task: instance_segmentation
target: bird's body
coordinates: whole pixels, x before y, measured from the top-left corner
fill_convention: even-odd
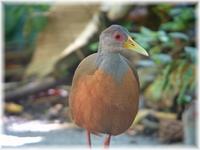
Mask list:
[[[101,33],[98,52],[87,57],[81,62],[75,72],[73,80],[72,85],[69,101],[72,117],[75,123],[80,126],[84,128],[88,131],[88,141],[91,146],[90,133],[104,133],[109,135],[104,144],[109,145],[111,135],[117,135],[122,133],[128,129],[131,125],[136,115],[138,109],[139,93],[139,82],[137,74],[134,68],[129,61],[121,53],[128,49],[129,50],[133,50],[145,55],[148,55],[146,51],[135,42],[130,37],[127,30],[122,27],[118,25],[112,25]]]
[[[102,55],[105,55],[100,57],[98,53],[89,56],[82,61],[76,71],[74,78],[75,81],[72,87],[71,99],[74,99],[71,102],[72,116],[76,124],[92,132],[97,133],[104,133],[113,135],[117,135],[123,132],[129,128],[133,121],[137,112],[139,96],[139,85],[138,80],[135,74],[131,69],[124,57],[117,53],[107,53]],[[87,69],[88,65],[92,66],[89,70]],[[82,69],[86,71],[84,73]]]

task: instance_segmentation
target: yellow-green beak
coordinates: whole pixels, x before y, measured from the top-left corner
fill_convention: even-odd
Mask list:
[[[145,49],[143,48],[138,44],[129,36],[128,37],[127,42],[126,40],[123,46],[125,48],[130,50],[135,51],[143,55],[148,56],[149,56],[149,55]]]

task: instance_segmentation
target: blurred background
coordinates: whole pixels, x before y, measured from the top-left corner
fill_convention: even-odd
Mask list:
[[[98,48],[98,37],[102,30],[112,24],[120,24],[129,30],[134,40],[141,44],[149,53],[150,57],[146,58],[138,54],[133,54],[130,58],[137,69],[139,75],[141,86],[140,109],[136,118],[131,128],[121,135],[114,137],[111,143],[112,146],[165,145],[174,145],[183,146],[187,145],[196,146],[196,122],[197,118],[196,105],[197,98],[196,93],[197,82],[196,81],[197,49],[196,45],[197,27],[196,28],[197,17],[196,13],[197,7],[196,3],[183,3],[125,4],[89,3],[65,4],[58,4],[54,3],[50,4],[20,4],[4,3],[3,7],[4,21],[4,40],[5,45],[4,52],[4,98],[3,105],[4,109],[3,124],[3,137],[1,142],[4,147],[64,146],[86,145],[85,134],[84,130],[74,125],[71,121],[68,106],[68,99],[72,79],[75,69],[82,59],[91,54],[96,52]],[[92,143],[97,146],[102,144],[103,136],[92,136]]]

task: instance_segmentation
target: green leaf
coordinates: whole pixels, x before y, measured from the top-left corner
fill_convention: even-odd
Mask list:
[[[173,38],[181,39],[182,40],[189,41],[189,37],[185,34],[180,32],[173,32],[168,34]]]
[[[174,17],[174,16],[178,15],[183,11],[179,8],[174,8],[169,11],[170,16]]]
[[[43,30],[47,23],[47,18],[41,15],[36,15],[38,16],[34,16],[33,19],[33,26],[36,31],[39,32]]]
[[[90,43],[89,48],[90,50],[96,52],[98,50],[98,46],[99,42],[95,42],[91,44]]]
[[[122,27],[123,25],[129,32],[131,30],[133,25],[132,26],[132,21],[126,21],[122,23]]]
[[[141,27],[141,33],[144,35],[149,36],[149,39],[151,37],[156,38],[157,36],[157,32],[151,30],[145,27]]]
[[[158,32],[158,37],[161,42],[168,42],[169,40],[169,38],[166,32],[162,30],[161,30],[159,31]]]
[[[156,45],[149,49],[151,50],[149,50],[150,56],[152,56],[152,58],[155,54],[160,53],[160,52],[162,49],[161,45],[157,45],[159,44]]]
[[[27,44],[31,44],[35,43],[33,42],[38,32],[40,32],[46,24],[46,18],[41,15],[33,15],[37,13],[40,14],[41,14],[49,8],[49,5],[35,5],[13,4],[6,4],[5,7],[5,22],[6,38],[6,43],[12,43],[14,42],[19,47],[25,47],[23,46]]]
[[[180,104],[184,103],[184,95],[186,91],[189,84],[190,79],[192,76],[192,69],[190,66],[187,71],[184,73],[183,78],[183,84],[180,90],[180,91],[179,95],[177,99],[177,103]]]
[[[169,83],[169,78],[172,67],[172,64],[170,64],[166,66],[163,72],[163,83],[161,89],[164,90],[165,90],[165,89]]]
[[[168,31],[181,31],[185,29],[186,28],[186,24],[185,24],[182,22],[169,22],[162,24],[160,27],[160,29]]]
[[[161,53],[157,54],[154,54],[152,57],[152,59],[156,62],[154,63],[161,64],[167,64],[171,62],[172,60],[171,56],[167,54]]]
[[[153,83],[152,85],[151,83],[150,90],[152,92],[150,92],[152,96],[153,100],[158,101],[159,101],[162,96],[162,87],[161,89],[163,82],[161,81],[163,81],[161,76],[159,76]]]
[[[184,46],[184,50],[186,54],[186,57],[187,55],[192,62],[196,62],[197,50],[197,48],[193,47],[186,46],[185,48]]]
[[[31,17],[29,16],[27,16],[27,18],[23,28],[23,33],[25,37],[28,37],[31,33],[33,30],[33,21]]]

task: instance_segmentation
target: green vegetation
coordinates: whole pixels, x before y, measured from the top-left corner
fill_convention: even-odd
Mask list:
[[[11,4],[6,4],[5,6],[4,4],[5,16],[5,36],[6,46],[9,47],[13,45],[21,50],[22,49],[27,46],[33,46],[34,43],[38,32],[42,31],[47,22],[46,16],[45,16],[44,12],[48,10],[49,6],[47,5],[30,5],[22,4],[24,5],[19,4],[15,5]]]
[[[152,59],[156,65],[157,69],[157,76],[156,78],[149,87],[148,95],[152,97],[155,100],[162,100],[168,98],[175,98],[177,95],[177,99],[178,104],[186,103],[191,101],[194,96],[195,88],[196,85],[195,80],[195,70],[197,49],[195,43],[196,32],[195,29],[195,6],[182,6],[162,5],[161,5],[151,7],[160,16],[161,23],[157,31],[153,31],[150,29],[145,27],[141,27],[139,33],[133,35],[136,41],[138,41],[142,46],[148,50]]]

